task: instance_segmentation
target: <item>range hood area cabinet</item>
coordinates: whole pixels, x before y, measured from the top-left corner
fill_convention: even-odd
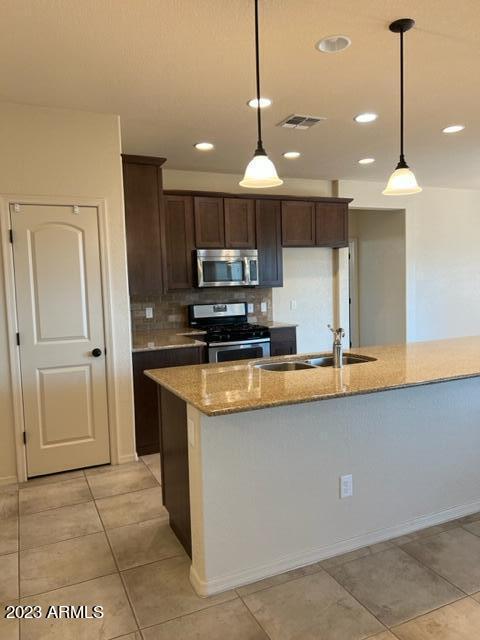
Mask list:
[[[196,249],[256,249],[255,232],[255,204],[253,200],[238,198],[225,198],[196,196],[194,200],[195,228],[195,237]]]

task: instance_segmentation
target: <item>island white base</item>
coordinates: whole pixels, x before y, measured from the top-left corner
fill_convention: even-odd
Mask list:
[[[190,495],[192,528],[192,556],[191,581],[196,591],[203,597],[419,529],[480,511],[480,380],[475,378],[318,402],[213,417],[209,417],[188,406]],[[353,474],[353,497],[339,499],[339,477],[344,474]]]

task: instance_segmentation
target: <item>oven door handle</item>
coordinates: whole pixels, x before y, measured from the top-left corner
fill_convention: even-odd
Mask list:
[[[270,338],[262,338],[258,339],[246,340],[226,342],[221,342],[209,343],[208,346],[211,347],[234,346],[238,346],[240,345],[246,347],[257,344],[266,343],[270,342]]]

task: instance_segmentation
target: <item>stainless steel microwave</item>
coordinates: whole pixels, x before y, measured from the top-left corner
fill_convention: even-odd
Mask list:
[[[203,249],[196,252],[197,258],[198,287],[254,286],[259,284],[258,257],[258,252],[256,249],[246,250],[207,250]]]

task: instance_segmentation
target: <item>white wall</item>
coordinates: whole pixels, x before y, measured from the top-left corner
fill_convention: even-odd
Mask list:
[[[208,190],[238,193],[247,192],[238,184],[243,177],[242,175],[193,171],[187,171],[168,169],[168,162],[163,172],[164,189]],[[332,182],[325,180],[317,180],[290,178],[286,178],[282,186],[269,189],[259,189],[259,194],[278,194],[312,196],[332,196]]]
[[[401,211],[377,211],[352,209],[349,215],[349,234],[351,239],[356,239],[358,327],[359,343],[352,340],[353,346],[396,344],[406,341],[406,274],[405,251],[405,213]]]
[[[118,414],[118,452],[120,461],[131,459],[134,454],[133,403],[132,394],[130,320],[127,278],[119,118],[114,115],[35,107],[4,102],[0,107],[0,195],[15,194],[21,196],[60,196],[105,198],[108,218],[108,240],[111,275],[114,352],[109,356],[115,369],[116,399]],[[0,482],[16,477],[13,419],[12,413],[3,282],[3,273],[0,274]]]
[[[336,324],[335,299],[336,293],[335,288],[333,250],[325,248],[283,248],[284,287],[272,289],[272,297],[274,318],[284,322],[289,322],[297,324],[297,349],[299,353],[315,352],[331,348],[332,340],[332,335],[326,324]],[[296,309],[291,309],[291,301],[296,301]]]
[[[354,197],[352,206],[362,208],[385,208],[404,209],[406,213],[406,254],[407,276],[406,288],[407,304],[407,341],[429,340],[461,336],[478,335],[480,331],[480,192],[472,190],[425,188],[420,194],[404,197],[390,197],[382,195],[383,184],[353,181],[339,181],[337,194],[342,197]]]
[[[224,590],[332,556],[478,511],[480,507],[480,467],[478,463],[480,396],[480,380],[476,378],[310,403],[211,417],[204,416],[189,406],[188,417],[194,422],[195,432],[189,443],[193,552],[191,576],[195,588],[204,595]],[[353,475],[353,497],[339,500],[339,477],[347,472]],[[339,377],[351,375],[345,370]]]

